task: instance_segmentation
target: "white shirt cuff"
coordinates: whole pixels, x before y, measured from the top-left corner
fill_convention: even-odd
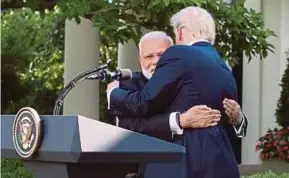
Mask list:
[[[116,119],[116,125],[118,128],[119,124],[119,118],[118,117],[114,118]]]
[[[237,136],[238,137],[240,138],[244,137],[244,127],[243,129],[244,125],[245,121],[244,122],[244,117],[242,113],[241,111],[239,114],[239,116],[238,120],[242,120],[237,123],[241,123],[237,125],[239,126],[232,125],[234,126],[233,127]],[[236,126],[237,127],[239,128],[237,130]]]
[[[114,89],[118,87],[113,87],[115,88],[111,88],[111,89],[107,91],[107,99],[108,105],[107,109],[110,109],[110,97],[111,93],[113,90]]]
[[[171,112],[169,119],[169,123],[172,134],[173,137],[175,134],[179,135],[183,134],[183,129],[180,128],[177,122],[176,116],[177,112],[173,112],[172,114]]]

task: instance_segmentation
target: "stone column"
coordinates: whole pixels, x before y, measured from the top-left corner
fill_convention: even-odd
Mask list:
[[[139,51],[137,46],[133,40],[129,40],[128,42],[123,44],[119,43],[118,48],[118,68],[128,68],[132,70],[133,71],[140,71],[141,69],[138,61]]]
[[[289,39],[288,32],[289,28],[288,23],[289,16],[288,12],[289,6],[288,0],[282,0],[276,1],[264,0],[264,13],[265,27],[271,29],[276,33],[277,37],[271,37],[268,42],[272,43],[275,47],[274,54],[270,52],[265,60],[262,61],[262,74],[263,78],[262,87],[262,96],[263,100],[262,105],[262,127],[261,134],[263,134],[270,128],[277,126],[276,123],[275,111],[277,107],[277,102],[280,95],[281,87],[279,86],[281,77],[284,72],[285,68],[284,62],[286,59],[285,52],[289,47]]]
[[[98,66],[99,48],[100,43],[99,36],[99,31],[95,28],[90,20],[81,17],[81,23],[77,25],[74,20],[66,20],[65,29],[65,60],[64,81],[65,85],[78,75],[84,72],[94,68]],[[82,115],[94,119],[99,119],[99,86],[98,81],[84,81],[79,84],[73,89],[70,92],[66,97],[64,101],[64,115],[77,114]]]
[[[250,63],[246,62],[249,60],[244,56],[243,69],[243,111],[247,117],[249,121],[248,130],[248,136],[242,139],[242,164],[256,164],[261,163],[255,150],[255,146],[256,142],[259,138],[260,134],[261,110],[261,104],[262,102],[260,93],[262,84],[261,83],[261,62],[259,57],[253,57]],[[259,12],[261,11],[261,0],[247,0],[245,3],[246,8],[250,8],[254,9]]]
[[[287,65],[287,63],[285,51],[288,52],[289,44],[289,12],[288,14],[289,6],[289,1],[287,0],[282,0],[281,3],[281,26],[280,33],[282,34],[281,47],[281,54],[280,71],[280,79],[281,79],[285,69]]]

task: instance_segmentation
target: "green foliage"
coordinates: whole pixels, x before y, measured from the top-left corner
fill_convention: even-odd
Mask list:
[[[54,103],[58,94],[63,87],[64,53],[64,22],[63,15],[56,6],[53,11],[46,11],[45,17],[28,9],[20,9],[7,11],[1,15],[2,21],[2,36],[1,40],[2,44],[2,55],[1,75],[2,91],[2,103],[1,107],[2,113],[8,114],[17,112],[22,106],[30,106],[34,108],[41,114],[52,114]],[[117,42],[110,39],[102,42],[100,48],[100,55],[99,62],[101,64],[108,59],[117,59]],[[100,82],[101,118],[108,118],[107,122],[113,123],[113,119],[109,119],[109,115],[106,111],[106,98],[105,94],[106,84]],[[116,66],[116,60],[113,60],[111,65]],[[106,36],[104,32],[100,32]]]
[[[153,30],[163,30],[173,36],[173,32],[169,25],[169,17],[180,9],[190,5],[197,5],[207,9],[216,18],[217,31],[216,47],[223,57],[232,64],[236,64],[239,59],[239,53],[244,52],[249,58],[254,55],[260,55],[261,59],[267,55],[268,51],[273,50],[273,46],[267,42],[267,38],[275,34],[271,31],[264,28],[264,23],[261,14],[243,7],[243,0],[236,0],[235,4],[231,6],[224,4],[222,0],[128,0],[124,1],[116,0],[100,0],[96,1],[86,0],[25,0],[2,0],[1,26],[2,30],[1,37],[2,52],[1,57],[1,82],[2,86],[1,101],[1,111],[6,114],[15,113],[23,106],[32,106],[41,114],[51,114],[57,94],[63,88],[64,36],[64,23],[66,18],[75,20],[79,22],[79,16],[83,16],[92,20],[95,25],[100,29],[102,43],[100,49],[100,64],[111,58],[116,66],[117,52],[117,44],[132,38],[137,42],[142,34],[142,29]],[[2,160],[2,165],[1,173],[4,178],[28,178],[32,177],[30,173],[26,171],[21,162]],[[104,122],[114,123],[106,111],[105,83],[100,83],[100,115]]]
[[[24,165],[21,161],[14,160],[10,160],[2,159],[1,162],[1,177],[4,178],[30,178],[34,177],[32,175]]]
[[[162,30],[167,32],[173,37],[172,30],[169,25],[169,19],[172,14],[187,6],[194,5],[202,7],[208,10],[215,18],[217,29],[217,34],[216,47],[223,57],[230,62],[233,67],[238,61],[240,52],[244,52],[250,61],[252,56],[260,55],[261,60],[268,55],[268,51],[273,51],[274,47],[267,41],[268,37],[276,35],[272,31],[265,28],[262,14],[250,9],[250,10],[243,7],[244,0],[238,0],[234,3],[230,5],[223,3],[223,0],[167,0],[163,1],[155,0],[131,0],[121,1],[117,0],[105,1],[92,1],[84,0],[80,1],[74,0],[68,2],[64,0],[57,4],[64,13],[66,17],[71,18],[79,16],[77,15],[90,17],[95,25],[100,28],[104,35],[102,36],[104,40],[112,39],[115,41],[123,42],[131,38],[137,42],[141,34],[141,29],[156,30]]]
[[[41,91],[46,88],[60,90],[62,87],[57,80],[59,75],[63,74],[63,52],[64,46],[63,42],[64,38],[64,21],[56,10],[52,13],[47,13],[43,18],[39,14],[28,9],[23,9],[21,10],[7,12],[1,15],[2,21],[1,27],[2,31],[2,38],[1,38],[3,62],[7,64],[6,60],[11,60],[10,58],[6,58],[6,56],[13,56],[15,60],[14,69],[20,77],[24,85],[30,85],[32,81],[33,84],[38,83],[36,91]],[[62,28],[57,27],[62,25]]]
[[[282,126],[284,127],[288,127],[289,128],[289,90],[289,51],[288,49],[287,58],[287,67],[284,72],[281,82],[281,86],[282,88],[279,100],[278,100],[276,112],[275,114],[277,119],[277,123]]]
[[[56,98],[55,92],[59,91],[63,86],[63,72],[64,32],[64,20],[56,10],[43,16],[36,12],[34,12],[29,9],[20,9],[18,10],[10,10],[1,14],[2,24],[1,22],[2,36],[1,40],[2,48],[1,59],[2,64],[1,69],[1,79],[3,96],[1,108],[3,113],[14,113],[22,106],[37,106],[39,113],[44,114],[48,113],[43,105],[50,105]]]
[[[244,0],[236,0],[233,4],[229,5],[222,0],[137,0],[127,0],[123,1],[117,0],[101,0],[97,1],[85,0],[68,0],[51,1],[49,5],[46,0],[29,0],[22,6],[38,9],[44,8],[46,3],[46,8],[51,8],[51,4],[55,5],[61,9],[64,18],[74,19],[78,22],[80,21],[79,16],[83,16],[91,19],[97,27],[101,28],[103,41],[107,44],[108,41],[114,41],[123,42],[129,39],[133,39],[137,42],[141,34],[142,29],[155,30],[162,30],[167,32],[173,36],[172,30],[169,25],[169,19],[172,14],[187,6],[194,5],[202,7],[206,9],[214,16],[217,27],[217,34],[216,47],[223,57],[230,62],[233,67],[238,61],[240,52],[244,52],[250,61],[252,56],[258,56],[262,59],[267,56],[268,51],[273,51],[274,47],[267,41],[268,37],[276,35],[272,31],[265,28],[262,14],[250,9],[244,8]]]
[[[240,177],[242,178],[287,178],[289,177],[289,173],[284,173],[280,175],[277,174],[271,171],[268,171],[264,173],[259,173],[251,175],[245,176]]]
[[[1,177],[4,178],[32,178],[33,176],[23,164],[21,161],[11,160],[7,160],[3,159],[2,161],[1,159]],[[260,173],[249,175],[243,176],[240,178],[288,178],[289,176],[289,174],[288,173],[284,173],[280,175],[275,173],[271,171],[268,171],[264,173]]]
[[[24,7],[28,7],[32,9],[34,11],[39,11],[43,12],[46,10],[44,9],[49,9],[53,8],[54,5],[57,0],[1,0],[1,10],[11,9],[15,9]]]

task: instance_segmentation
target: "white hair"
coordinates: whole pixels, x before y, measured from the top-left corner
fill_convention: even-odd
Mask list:
[[[180,11],[172,16],[171,19],[171,23],[172,27],[176,30],[178,28],[183,27],[189,30],[191,34],[191,36],[198,39],[202,39],[207,40],[214,45],[216,33],[215,30],[215,23],[212,16],[211,15],[208,11],[202,8],[193,6],[189,7],[185,8]]]
[[[139,52],[141,55],[141,46],[143,42],[144,41],[150,39],[155,39],[168,40],[170,44],[170,46],[174,45],[174,43],[171,37],[169,36],[164,32],[160,31],[154,31],[150,32],[141,37],[141,38],[138,45],[139,47]]]

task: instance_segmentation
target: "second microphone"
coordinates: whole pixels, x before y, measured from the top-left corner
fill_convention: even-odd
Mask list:
[[[121,81],[122,80],[131,80],[132,76],[132,71],[129,69],[116,69],[116,70],[112,72],[107,69],[103,69],[88,77],[85,79],[96,80],[94,79],[99,80],[106,81],[117,80]]]

